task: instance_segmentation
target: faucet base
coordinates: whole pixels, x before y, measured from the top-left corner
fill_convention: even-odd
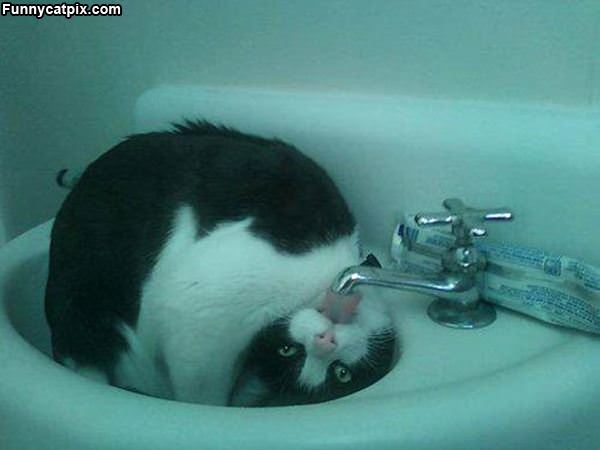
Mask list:
[[[481,301],[479,301],[472,305],[466,306],[461,306],[454,301],[438,298],[429,305],[427,312],[430,318],[437,323],[448,327],[464,329],[472,329],[481,328],[489,325],[495,321],[496,317],[496,313],[495,309],[491,304]]]

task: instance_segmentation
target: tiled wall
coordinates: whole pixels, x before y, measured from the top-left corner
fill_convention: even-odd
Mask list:
[[[123,1],[123,18],[0,18],[0,218],[9,238],[53,216],[65,194],[53,185],[53,175],[60,167],[85,164],[131,131],[133,103],[144,90],[163,83],[254,86],[316,90],[337,90],[463,100],[547,104],[551,107],[600,108],[600,1],[535,0],[471,1],[396,0],[212,1],[146,1]]]

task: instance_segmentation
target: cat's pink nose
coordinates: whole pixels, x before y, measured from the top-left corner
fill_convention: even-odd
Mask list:
[[[314,340],[315,349],[319,352],[325,354],[323,353],[328,353],[334,350],[337,345],[334,334],[332,330],[328,330],[323,333],[315,335]]]

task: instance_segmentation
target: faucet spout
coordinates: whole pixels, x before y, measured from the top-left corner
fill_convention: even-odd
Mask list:
[[[512,220],[513,216],[511,211],[505,208],[484,210],[467,207],[460,199],[450,198],[442,202],[446,211],[442,213],[420,213],[414,216],[414,224],[419,227],[428,227],[442,225],[451,226],[451,232],[455,239],[445,250],[439,253],[410,239],[402,241],[406,249],[440,258],[441,271],[428,274],[413,274],[400,271],[364,266],[352,266],[340,272],[329,288],[334,293],[348,296],[357,285],[369,285],[428,294],[439,297],[428,306],[427,314],[436,322],[446,326],[465,329],[480,328],[491,324],[496,318],[495,308],[480,300],[479,288],[482,284],[483,273],[486,267],[485,257],[479,253],[473,243],[471,238],[487,236],[487,231],[482,227],[483,221]]]
[[[416,275],[378,268],[362,266],[351,266],[339,273],[330,288],[333,292],[345,295],[351,293],[355,286],[362,285],[369,285],[430,294],[437,297],[453,301],[465,307],[478,301],[479,295],[474,274],[456,273],[445,271],[439,273]]]

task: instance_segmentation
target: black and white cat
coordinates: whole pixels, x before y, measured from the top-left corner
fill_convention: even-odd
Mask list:
[[[279,140],[269,140],[206,123],[189,121],[171,131],[134,135],[107,152],[88,167],[60,208],[53,227],[45,304],[55,359],[89,377],[154,396],[215,405],[276,405],[317,402],[348,394],[375,382],[391,369],[396,337],[386,307],[373,299],[332,298],[327,288],[339,270],[359,262],[355,221],[339,191],[324,170],[293,147]]]

